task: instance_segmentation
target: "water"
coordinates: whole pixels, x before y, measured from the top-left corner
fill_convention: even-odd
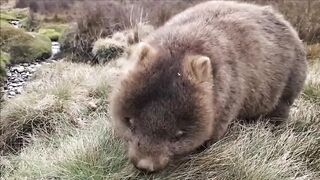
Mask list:
[[[18,20],[11,20],[9,23],[16,28],[19,28],[20,26],[20,21]]]
[[[52,51],[52,56],[56,55],[57,54],[61,51],[60,47],[60,43],[58,42],[52,42],[52,47],[51,45]]]

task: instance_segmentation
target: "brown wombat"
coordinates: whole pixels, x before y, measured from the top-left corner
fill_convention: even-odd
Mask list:
[[[303,45],[296,32],[284,18],[270,7],[234,2],[212,1],[199,4],[186,10],[172,18],[164,25],[144,39],[133,53],[131,58],[135,62],[132,68],[121,79],[118,87],[114,88],[111,98],[111,111],[116,133],[128,141],[128,156],[135,166],[140,169],[153,172],[164,168],[172,158],[178,155],[184,155],[193,151],[209,140],[219,140],[224,134],[231,121],[238,118],[249,119],[264,117],[279,121],[286,119],[291,106],[303,87],[307,69],[306,56]]]

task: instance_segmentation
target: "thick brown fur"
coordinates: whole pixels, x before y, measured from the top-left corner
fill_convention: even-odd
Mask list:
[[[173,156],[189,153],[209,140],[218,140],[222,138],[232,120],[239,118],[246,119],[253,119],[263,116],[280,121],[288,117],[289,109],[302,89],[306,75],[306,56],[303,45],[296,32],[284,18],[270,7],[265,7],[235,2],[212,1],[203,3],[188,9],[172,18],[163,26],[151,34],[140,43],[131,57],[136,63],[115,88],[111,97],[111,110],[117,134],[128,141],[129,157],[136,167],[149,171],[155,171],[164,168]]]

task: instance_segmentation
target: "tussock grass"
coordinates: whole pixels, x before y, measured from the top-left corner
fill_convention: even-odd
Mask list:
[[[292,107],[289,120],[282,126],[274,127],[263,121],[251,124],[241,124],[235,121],[228,131],[226,137],[201,153],[190,155],[172,164],[165,170],[156,174],[144,174],[136,170],[128,161],[126,157],[124,144],[113,136],[108,109],[108,94],[113,85],[117,81],[120,71],[127,63],[123,58],[116,61],[112,61],[105,66],[92,66],[62,62],[43,68],[28,87],[28,91],[5,105],[6,115],[1,117],[15,116],[17,110],[11,106],[16,103],[28,107],[35,113],[32,102],[56,105],[54,99],[58,99],[63,102],[63,118],[53,120],[54,114],[46,114],[48,120],[54,124],[52,133],[39,126],[28,133],[28,144],[16,154],[2,155],[0,159],[1,176],[5,179],[253,179],[320,179],[320,106],[315,99],[319,95],[310,95],[308,88],[312,88],[315,92],[319,93],[319,71],[320,63],[310,64],[305,90]],[[22,122],[21,118],[29,119],[35,116],[20,111],[20,118],[4,120],[16,125]],[[37,96],[31,93],[37,90]],[[50,101],[44,97],[52,97]],[[27,105],[22,104],[23,99]],[[42,108],[48,107],[42,104]]]
[[[310,62],[320,60],[320,43],[316,43],[318,44],[308,45],[307,47],[307,51],[308,59],[309,59],[312,61]]]
[[[108,62],[113,59],[116,59],[122,55],[125,51],[128,45],[120,41],[115,40],[115,39],[108,38],[104,38],[102,39],[98,39],[94,44],[92,52],[100,65],[101,64]]]
[[[108,83],[112,84],[113,78],[117,72],[107,67],[97,66],[93,68],[88,65],[60,62],[52,65],[48,65],[35,74],[34,80],[28,86],[22,95],[1,104],[0,141],[1,153],[11,150],[18,150],[29,141],[25,139],[31,133],[38,131],[53,132],[58,128],[61,128],[59,124],[64,123],[77,125],[82,116],[86,116],[98,108],[102,112],[106,103],[109,90]]]
[[[316,60],[310,62],[312,63],[309,67],[309,72],[307,77],[305,86],[303,94],[303,98],[308,100],[314,103],[315,104],[320,105],[320,61]]]

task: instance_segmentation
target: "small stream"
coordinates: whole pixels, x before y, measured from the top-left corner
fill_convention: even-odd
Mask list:
[[[56,60],[53,60],[54,56],[60,52],[60,44],[57,42],[52,42],[52,47],[51,45],[52,51],[52,55],[49,59],[42,61],[38,61],[30,63],[22,63],[11,66],[7,68],[7,78],[4,83],[4,96],[10,98],[22,93],[24,87],[27,82],[32,76],[35,71],[44,64],[47,64],[56,62]]]
[[[20,28],[21,26],[21,24],[19,20],[12,20],[8,22],[10,23],[8,24],[10,24],[16,28]]]

